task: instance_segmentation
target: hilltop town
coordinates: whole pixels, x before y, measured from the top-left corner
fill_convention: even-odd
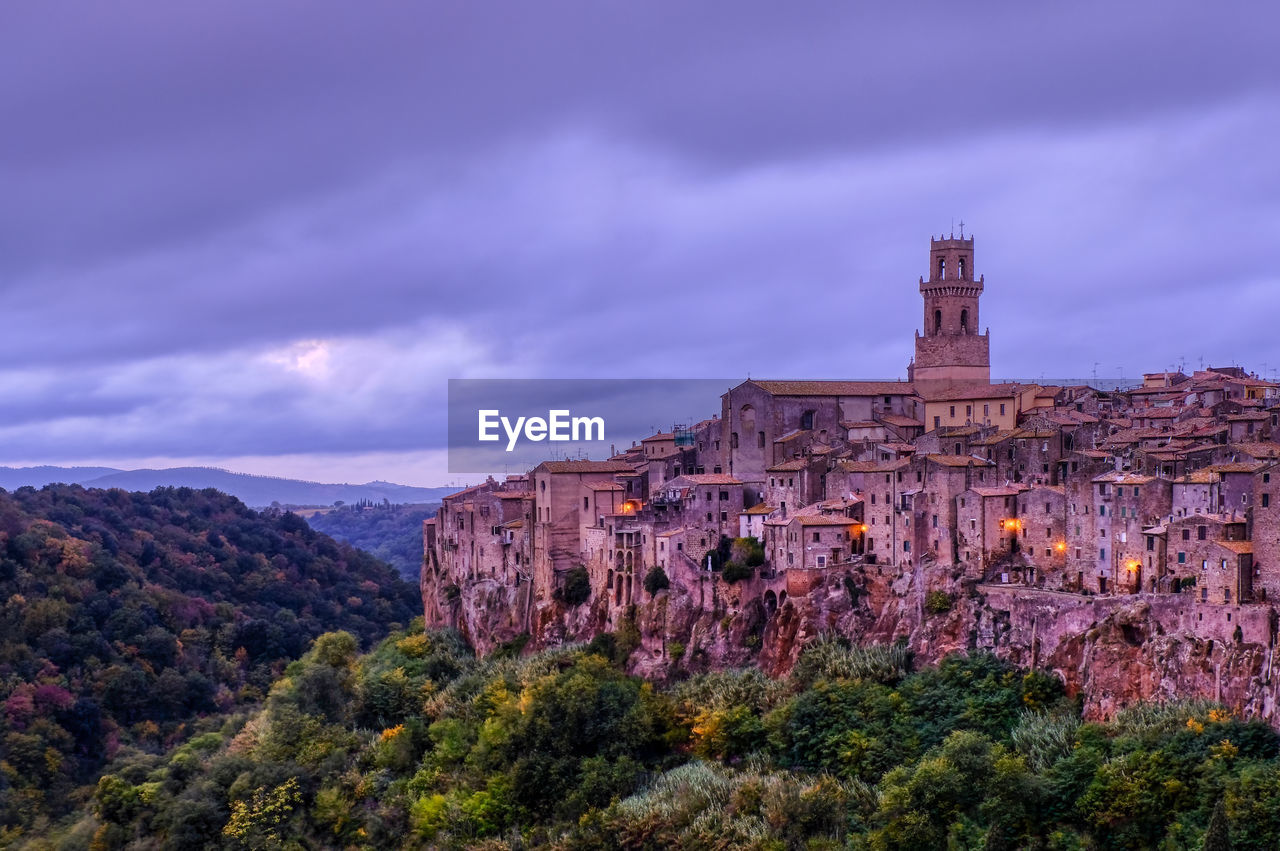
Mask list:
[[[427,623],[457,626],[483,651],[505,644],[543,646],[613,632],[635,643],[632,669],[651,674],[756,663],[775,673],[787,670],[805,640],[833,631],[855,642],[904,641],[927,659],[958,649],[986,648],[1024,664],[1053,668],[1086,697],[1086,710],[1102,717],[1135,700],[1186,694],[1215,698],[1272,719],[1277,696],[1270,677],[1280,589],[1280,385],[1237,367],[1149,373],[1131,389],[990,382],[990,335],[979,324],[985,279],[975,273],[973,237],[930,239],[927,277],[918,280],[924,319],[903,381],[747,380],[722,395],[718,416],[645,439],[607,461],[547,460],[524,475],[486,482],[449,496],[424,527],[423,595]]]

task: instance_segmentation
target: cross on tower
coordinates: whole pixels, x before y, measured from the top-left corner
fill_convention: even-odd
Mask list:
[[[960,231],[960,236],[962,240],[964,237],[963,231],[964,227],[964,223],[962,218],[959,223]]]

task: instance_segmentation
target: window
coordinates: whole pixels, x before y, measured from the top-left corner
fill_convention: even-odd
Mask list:
[[[814,415],[815,411],[809,410],[802,414],[800,422],[800,428],[804,430],[813,430]]]
[[[1099,505],[1099,515],[1101,516],[1105,516],[1106,512],[1105,508],[1106,509],[1105,505],[1101,505],[1100,507]]]
[[[945,258],[939,258],[938,263],[938,275],[939,279],[945,278]]]
[[[990,405],[988,404],[984,404],[983,407],[983,412],[984,416],[985,416],[989,415],[990,411],[989,412]]]
[[[739,449],[739,443],[738,436],[737,432],[731,432],[730,445],[731,449]]]
[[[820,540],[820,532],[812,532],[812,539],[814,543],[818,543]]]
[[[1186,564],[1186,553],[1181,551],[1177,552],[1177,564]]]
[[[1105,548],[1099,549],[1099,560],[1106,560],[1106,552]]]
[[[954,418],[956,414],[956,408],[954,405],[950,406],[949,405],[950,417]]]
[[[1206,540],[1207,536],[1207,527],[1202,525],[1197,527],[1197,540]]]
[[[967,309],[962,309],[960,324],[962,332],[967,333],[968,329],[968,313]],[[963,278],[963,259],[960,262],[960,274]]]
[[[722,511],[720,514],[720,520],[723,522],[727,521],[727,512]]]
[[[1006,411],[1006,405],[1002,402],[999,407],[999,414],[1004,415]]]
[[[933,424],[935,428],[940,427],[940,416],[934,416],[933,420]]]
[[[1270,505],[1270,495],[1266,493],[1261,495],[1261,508],[1268,508]]]
[[[729,495],[728,491],[719,491],[719,501],[729,501]]]
[[[758,448],[762,449],[765,448],[765,433],[761,430],[758,434]]]
[[[826,556],[820,555],[817,558],[817,567],[826,567]]]
[[[910,541],[903,541],[903,550],[908,553],[911,551],[910,546]]]
[[[1190,540],[1190,528],[1183,528],[1181,531],[1182,540]]]
[[[589,498],[585,496],[583,498],[583,507],[584,511],[589,510]]]

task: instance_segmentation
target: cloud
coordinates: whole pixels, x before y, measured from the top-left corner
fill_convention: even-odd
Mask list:
[[[991,327],[994,372],[1011,377],[1136,374],[1184,359],[1280,366],[1268,318],[1280,306],[1271,244],[1280,221],[1280,167],[1269,150],[1280,126],[1280,78],[1264,12],[1247,28],[1194,4],[1003,9],[930,4],[906,10],[832,7],[804,13],[752,1],[721,10],[673,4],[549,3],[503,10],[400,4],[274,4],[250,10],[136,2],[69,15],[45,5],[14,10],[0,64],[0,110],[22,118],[0,141],[0,315],[0,436],[11,459],[298,458],[429,452],[442,445],[446,377],[902,376],[910,354],[928,238],[963,218],[978,240],[976,270],[988,276],[982,323]]]

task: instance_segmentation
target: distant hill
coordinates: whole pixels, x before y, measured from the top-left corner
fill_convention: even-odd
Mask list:
[[[420,488],[378,481],[361,484],[322,483],[238,473],[211,467],[185,467],[161,469],[122,470],[108,467],[73,467],[40,466],[22,468],[0,467],[0,487],[10,491],[25,486],[41,487],[55,483],[75,484],[97,488],[119,488],[130,491],[150,491],[158,487],[189,487],[195,489],[213,488],[236,497],[251,507],[264,507],[274,504],[303,506],[310,505],[329,506],[337,501],[406,504],[436,502],[457,488]]]
[[[417,583],[423,559],[423,520],[435,516],[439,503],[426,505],[346,505],[339,509],[318,511],[307,514],[306,519],[313,529],[345,542],[391,564],[405,580]]]

